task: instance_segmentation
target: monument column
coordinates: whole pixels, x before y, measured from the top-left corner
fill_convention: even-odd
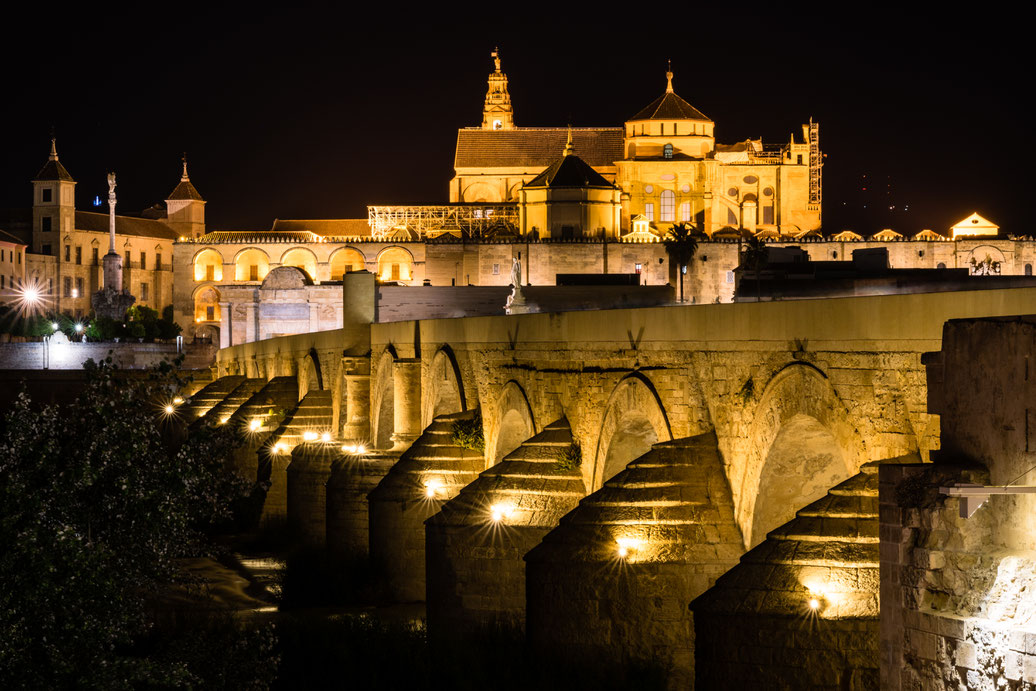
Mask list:
[[[97,316],[119,321],[125,317],[126,311],[135,303],[135,298],[123,289],[122,258],[116,251],[115,229],[116,225],[115,209],[116,205],[116,175],[110,172],[107,177],[109,189],[108,199],[109,209],[109,227],[110,239],[109,250],[102,259],[103,271],[103,287],[92,295],[91,304]]]
[[[394,364],[393,376],[394,390],[394,433],[391,438],[394,443],[394,450],[405,450],[419,437],[422,430],[421,425],[421,360],[418,358],[398,359]]]

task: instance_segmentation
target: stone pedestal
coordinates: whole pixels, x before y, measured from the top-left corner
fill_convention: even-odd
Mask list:
[[[104,286],[91,297],[91,305],[96,316],[119,321],[123,320],[127,311],[135,302],[135,298],[122,288],[122,256],[109,251],[102,259],[103,268]]]

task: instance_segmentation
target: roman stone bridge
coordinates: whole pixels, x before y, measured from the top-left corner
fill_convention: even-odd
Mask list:
[[[368,303],[351,298],[347,281],[345,329],[259,341],[222,350],[217,356],[217,380],[190,400],[189,418],[242,425],[258,436],[247,449],[269,487],[265,517],[285,516],[303,538],[339,553],[370,556],[381,566],[396,598],[427,601],[430,633],[452,633],[500,623],[525,627],[537,649],[610,650],[616,659],[645,659],[671,665],[678,683],[693,671],[693,624],[687,605],[770,533],[870,462],[902,456],[925,460],[938,438],[938,420],[926,412],[926,383],[920,355],[939,349],[942,325],[948,318],[1031,313],[1036,288],[777,302],[687,306],[374,323]],[[289,404],[267,419],[274,408],[273,385]],[[877,539],[863,530],[847,538],[869,544]]]

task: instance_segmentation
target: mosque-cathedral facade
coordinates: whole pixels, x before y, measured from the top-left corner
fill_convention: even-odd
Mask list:
[[[305,289],[311,315],[284,331],[332,329],[341,325],[340,291],[333,288],[349,270],[367,269],[383,283],[416,286],[506,286],[513,260],[521,258],[524,283],[554,286],[559,274],[635,274],[646,286],[677,283],[661,239],[672,224],[689,223],[705,236],[685,279],[686,300],[704,303],[732,301],[740,238],[754,235],[770,242],[805,245],[814,260],[848,259],[854,249],[886,246],[894,268],[970,268],[973,273],[1031,275],[1036,243],[1010,237],[976,213],[942,234],[926,230],[910,239],[888,229],[866,239],[848,230],[834,235],[822,233],[822,159],[818,124],[811,121],[781,146],[750,139],[730,145],[715,142],[715,122],[675,93],[671,71],[663,94],[617,128],[518,128],[499,54],[494,52],[481,125],[459,129],[448,203],[440,206],[370,206],[367,219],[276,220],[269,230],[208,232],[205,222],[205,201],[184,170],[168,200],[140,216],[116,216],[116,239],[125,269],[125,285],[139,302],[159,310],[170,304],[187,337],[207,337],[224,346],[259,337],[262,329],[239,327],[258,318],[259,290],[268,272],[282,265],[302,268],[313,285]],[[75,181],[52,149],[50,158],[33,180],[32,231],[25,233],[25,263],[12,266],[11,282],[36,279],[53,298],[58,312],[80,315],[90,311],[90,296],[102,286],[100,258],[107,250],[107,217],[74,209]]]

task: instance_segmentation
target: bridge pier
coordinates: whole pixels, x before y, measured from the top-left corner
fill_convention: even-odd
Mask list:
[[[326,486],[331,475],[331,465],[341,453],[338,443],[311,442],[299,444],[291,452],[291,460],[286,469],[286,489],[288,524],[294,535],[309,546],[323,548],[326,544]]]
[[[525,627],[525,565],[523,558],[585,495],[578,454],[567,419],[562,418],[546,427],[477,478],[426,523],[427,613],[429,635],[437,637],[475,633],[491,627],[521,630]]]
[[[347,442],[354,444],[361,442],[370,446],[370,408],[371,404],[370,389],[369,358],[356,358],[346,357],[341,359],[344,373],[342,378],[345,390],[345,410],[342,416],[341,438]]]
[[[422,431],[421,408],[421,358],[404,359],[400,358],[393,363],[393,391],[394,405],[393,412],[394,432],[391,438],[393,442],[393,450],[401,452],[406,451],[418,438]]]
[[[363,454],[344,453],[332,462],[326,488],[326,542],[328,551],[332,556],[348,561],[368,558],[370,550],[370,518],[368,497],[399,459],[399,455],[391,452],[368,451]]]
[[[425,521],[439,511],[443,504],[456,496],[461,489],[475,479],[484,466],[482,453],[459,446],[453,440],[454,422],[475,418],[476,410],[437,417],[414,444],[409,447],[369,496],[370,528],[370,555],[374,566],[383,572],[391,596],[400,603],[425,600]]]
[[[668,678],[673,688],[689,688],[693,683],[693,621],[687,604],[734,564],[743,551],[741,533],[734,519],[732,498],[713,432],[656,445],[583,501],[525,557],[527,564],[527,636],[536,654],[550,658],[562,651],[586,662],[608,660],[621,667],[630,663],[654,667]]]

